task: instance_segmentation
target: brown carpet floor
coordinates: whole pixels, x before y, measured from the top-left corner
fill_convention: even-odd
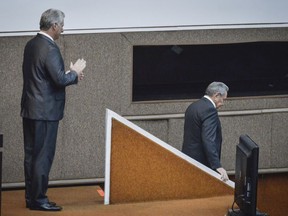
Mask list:
[[[48,195],[50,200],[55,202],[63,207],[62,212],[54,212],[32,211],[25,208],[24,195],[24,190],[18,190],[2,191],[2,216],[49,216],[53,215],[62,216],[99,216],[103,215],[107,216],[111,215],[116,216],[128,216],[132,215],[143,216],[155,216],[153,215],[162,216],[207,216],[224,216],[233,203],[233,196],[226,196],[203,199],[158,201],[138,203],[118,204],[104,205],[104,197],[99,195],[98,190],[102,189],[98,186],[79,186],[77,187],[62,187],[49,188]]]

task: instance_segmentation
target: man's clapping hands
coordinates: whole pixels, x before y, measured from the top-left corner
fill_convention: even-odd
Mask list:
[[[78,79],[81,80],[85,77],[84,76],[83,70],[85,69],[86,65],[86,61],[82,58],[83,59],[79,59],[73,64],[71,61],[70,66],[70,70],[75,71],[78,75]]]

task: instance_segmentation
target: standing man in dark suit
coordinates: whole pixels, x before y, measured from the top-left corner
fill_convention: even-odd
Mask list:
[[[204,97],[197,101],[191,104],[187,109],[185,113],[184,134],[184,140],[182,150],[182,152],[208,167],[216,171],[221,174],[221,180],[226,181],[229,179],[226,170],[222,166],[220,162],[221,150],[222,139],[221,124],[218,115],[217,109],[221,107],[224,103],[224,101],[227,97],[228,90],[229,90],[228,86],[221,82],[212,82],[207,88]]]
[[[86,61],[82,59],[78,59],[75,64],[71,63],[69,71],[65,72],[63,60],[59,49],[55,42],[63,31],[64,21],[65,14],[62,11],[54,9],[49,9],[42,14],[40,21],[40,32],[32,39],[25,46],[23,63],[22,67],[23,73],[23,88],[21,104],[21,115],[23,119],[24,147],[25,156],[24,161],[25,183],[25,193],[26,207],[32,210],[55,211],[60,211],[62,207],[53,202],[50,202],[46,194],[48,188],[49,174],[52,164],[55,152],[58,127],[59,121],[63,118],[65,102],[65,87],[69,85],[76,84],[83,79],[83,71],[86,66]]]

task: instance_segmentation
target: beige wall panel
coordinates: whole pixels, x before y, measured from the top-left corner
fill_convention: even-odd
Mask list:
[[[105,148],[105,109],[108,108],[124,116],[137,116],[171,114],[183,114],[186,108],[194,100],[174,101],[141,102],[135,103],[131,102],[132,87],[133,45],[199,44],[226,43],[258,41],[288,41],[288,28],[272,28],[262,29],[195,30],[183,31],[152,32],[109,33],[64,35],[57,42],[62,52],[67,69],[71,61],[73,62],[79,57],[84,57],[87,61],[84,81],[75,86],[67,87],[67,100],[64,119],[60,124],[55,160],[51,171],[50,180],[85,179],[104,178]],[[3,183],[20,183],[24,181],[23,160],[23,147],[22,124],[20,116],[20,102],[22,87],[22,58],[24,46],[31,36],[16,36],[14,37],[0,37],[0,133],[4,133],[3,164]],[[288,167],[288,162],[285,156],[286,135],[285,128],[277,124],[277,120],[282,121],[287,118],[287,113],[279,113],[273,117],[267,115],[268,121],[258,116],[252,117],[253,121],[247,120],[255,125],[252,135],[261,145],[265,145],[260,151],[261,157],[268,161],[261,160],[261,166],[266,168],[283,167]],[[288,95],[280,97],[232,98],[227,101],[222,111],[288,108]],[[238,138],[237,127],[244,130],[246,126],[242,116],[228,116],[223,118],[224,138],[223,162],[229,169],[233,169],[234,165],[229,146],[233,150],[235,143]],[[177,145],[182,142],[182,119],[172,121],[168,118],[163,120],[168,122],[167,127],[162,124],[156,129],[158,123],[151,123],[151,130],[155,131],[154,135],[168,139]],[[258,130],[255,126],[263,128]],[[149,127],[150,123],[144,123]],[[265,149],[271,145],[271,149]]]

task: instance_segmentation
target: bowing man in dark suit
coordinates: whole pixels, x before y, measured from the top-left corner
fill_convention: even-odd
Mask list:
[[[76,84],[83,79],[83,71],[86,66],[86,61],[82,59],[78,59],[75,64],[70,63],[70,71],[65,72],[64,67],[64,63],[59,49],[54,40],[58,39],[63,30],[64,22],[64,12],[54,9],[49,9],[42,14],[40,21],[40,32],[25,45],[24,56],[22,68],[23,74],[23,88],[21,104],[21,115],[23,119],[24,149],[25,155],[24,162],[26,207],[32,210],[55,211],[59,211],[63,208],[48,200],[46,194],[48,187],[48,179],[55,152],[58,127],[59,122],[63,117],[65,102],[65,87],[69,85]]]
[[[218,115],[217,109],[223,105],[224,101],[227,97],[228,90],[229,90],[228,86],[221,82],[212,82],[207,88],[204,97],[197,101],[191,104],[187,109],[185,113],[184,134],[184,139],[183,143],[182,152],[208,167],[220,173],[223,181],[227,181],[229,179],[226,170],[222,166],[220,162],[221,150],[222,139],[221,124]]]

